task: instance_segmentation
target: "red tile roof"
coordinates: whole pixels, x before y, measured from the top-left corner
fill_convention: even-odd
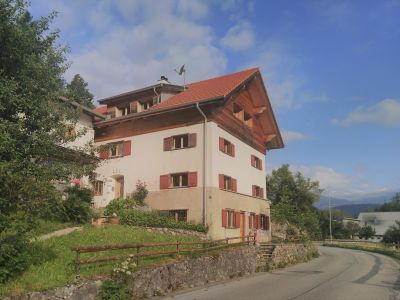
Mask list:
[[[95,107],[94,111],[101,114],[105,114],[107,111],[107,106],[101,106],[96,108]]]
[[[194,103],[221,97],[225,97],[246,81],[249,77],[260,71],[258,68],[252,68],[250,69],[231,74],[196,82],[187,85],[187,90],[178,94],[159,104],[151,107],[151,110],[163,109],[186,104]]]

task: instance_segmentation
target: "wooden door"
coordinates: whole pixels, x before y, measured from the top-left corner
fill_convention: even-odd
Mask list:
[[[245,215],[242,211],[242,213],[240,213],[240,237],[244,238],[245,234]]]
[[[115,198],[123,198],[124,192],[124,177],[122,176],[115,179]]]

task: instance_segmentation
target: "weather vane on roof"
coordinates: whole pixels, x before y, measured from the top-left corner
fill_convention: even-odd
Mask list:
[[[185,65],[184,63],[180,68],[179,71],[176,69],[173,70],[177,73],[177,74],[181,76],[183,75],[183,86],[185,90],[186,88],[185,84],[186,80],[185,76],[186,72]]]

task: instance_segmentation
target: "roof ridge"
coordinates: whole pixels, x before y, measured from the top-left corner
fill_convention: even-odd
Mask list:
[[[233,73],[225,74],[226,75],[217,76],[210,78],[197,81],[189,83],[186,85],[190,85],[199,83],[212,80],[219,79],[236,75],[242,73],[250,71],[259,71],[259,68],[257,67],[254,67],[250,68]]]

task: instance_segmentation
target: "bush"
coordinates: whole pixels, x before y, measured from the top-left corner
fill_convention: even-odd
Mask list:
[[[84,223],[89,221],[91,217],[91,211],[90,207],[92,200],[92,193],[90,189],[78,187],[79,186],[69,187],[65,191],[67,198],[63,203],[64,213],[63,217],[63,221],[68,222]]]
[[[132,197],[136,200],[138,204],[143,205],[144,203],[144,201],[148,194],[147,186],[146,183],[142,182],[139,179],[136,184],[136,190],[133,192]]]
[[[110,202],[106,207],[104,211],[104,215],[108,216],[112,216],[114,213],[118,215],[120,215],[121,211],[125,210],[130,209],[135,205],[135,200],[131,198],[125,198],[127,199],[118,198],[120,199],[115,199]]]
[[[107,280],[102,283],[100,294],[102,300],[126,300],[131,299],[131,294],[127,286],[122,283],[115,281],[111,280]]]
[[[151,227],[168,228],[185,229],[190,230],[201,232],[205,232],[206,230],[203,224],[197,224],[189,222],[177,221],[164,214],[160,212],[155,211],[149,212],[145,212],[135,209],[129,209],[131,210],[120,211],[120,220],[121,224],[129,225],[134,226]]]
[[[3,283],[17,276],[23,272],[31,263],[31,258],[29,246],[29,241],[24,237],[20,235],[13,235],[15,236],[10,236],[0,241],[0,283]]]

